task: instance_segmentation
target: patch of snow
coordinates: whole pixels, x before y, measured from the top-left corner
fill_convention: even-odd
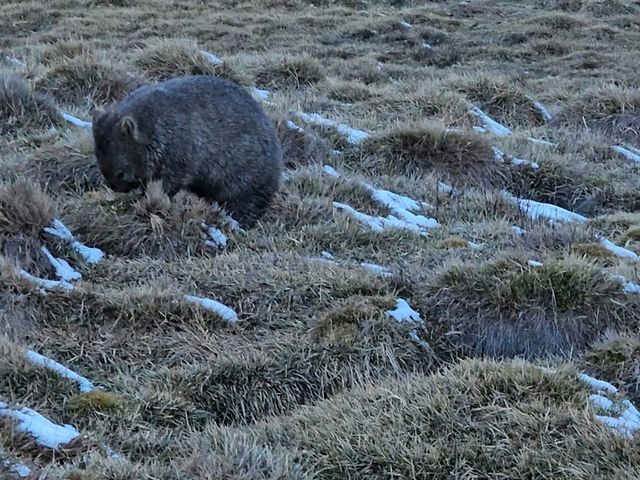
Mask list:
[[[428,235],[427,230],[422,226],[414,222],[401,219],[391,215],[385,218],[384,217],[368,215],[358,211],[349,205],[338,202],[333,202],[334,207],[338,209],[343,210],[350,214],[355,219],[369,226],[374,232],[381,232],[386,228],[397,228],[410,230],[420,235],[424,236]],[[407,212],[409,214],[419,219],[419,217]]]
[[[483,123],[486,130],[496,135],[501,136],[507,136],[512,134],[511,130],[504,126],[494,120],[479,108],[474,106],[470,109],[470,113],[477,117],[481,119]]]
[[[291,172],[283,171],[281,174],[281,180],[285,182],[289,180],[293,177],[293,174]]]
[[[595,391],[604,391],[611,394],[614,394],[618,392],[617,388],[611,384],[605,381],[599,380],[586,374],[580,374],[578,377],[580,380],[587,384]]]
[[[477,132],[478,133],[487,133],[487,130],[484,128],[480,126],[473,126],[473,130]]]
[[[288,119],[287,123],[287,127],[291,130],[301,133],[305,132],[304,131],[303,129],[292,121]]]
[[[266,100],[270,97],[271,93],[269,90],[257,88],[255,86],[252,90],[258,97],[264,100]]]
[[[534,260],[528,260],[528,265],[532,267],[542,267],[544,264],[541,262]]]
[[[457,193],[457,190],[453,187],[443,182],[438,182],[438,189],[444,192],[445,193],[453,193],[453,194]]]
[[[60,112],[60,113],[64,120],[73,125],[78,127],[83,128],[89,129],[92,128],[92,122],[88,122],[80,119],[70,114],[63,111]]]
[[[539,163],[528,160],[517,158],[512,156],[511,158],[511,162],[513,165],[520,166],[525,165],[523,166],[528,166],[533,169],[537,169],[540,168]]]
[[[611,428],[614,432],[620,436],[623,436],[629,439],[633,439],[633,434],[639,427],[640,429],[640,424],[635,422],[631,422],[621,417],[615,417],[600,415],[596,415],[595,417],[598,421]]]
[[[51,289],[60,288],[68,290],[71,290],[75,288],[72,284],[64,280],[51,280],[39,278],[32,275],[24,270],[20,270],[20,275],[27,280],[36,285],[44,289]]]
[[[623,291],[626,293],[640,293],[640,284],[635,283],[631,282],[625,282],[623,285]]]
[[[527,97],[541,114],[545,122],[547,122],[551,121],[552,117],[550,113],[542,103],[536,100],[530,96],[527,96]]]
[[[97,263],[102,260],[104,254],[100,249],[96,248],[88,247],[75,239],[70,230],[58,219],[54,219],[51,227],[45,227],[45,231],[66,241],[70,242],[71,247],[85,259],[88,263]]]
[[[18,410],[9,408],[5,403],[0,402],[0,415],[17,419],[19,423],[17,427],[18,431],[32,435],[38,444],[54,449],[73,440],[79,436],[79,432],[72,426],[67,424],[61,426],[50,421],[50,420],[31,409],[25,407]]]
[[[339,178],[341,176],[340,175],[332,166],[328,165],[324,165],[322,169],[323,172],[335,178]]]
[[[304,121],[308,123],[316,124],[326,126],[334,127],[340,134],[344,136],[349,143],[354,144],[359,144],[368,138],[369,134],[361,130],[355,129],[346,125],[338,123],[332,120],[326,118],[316,113],[310,114],[302,112],[297,112],[296,115]]]
[[[217,228],[213,227],[209,227],[208,232],[209,236],[212,238],[214,245],[221,247],[225,247],[228,239],[226,235],[221,231]]]
[[[606,397],[599,394],[592,394],[589,398],[592,405],[598,409],[603,410],[616,416],[595,415],[597,420],[612,428],[619,435],[632,438],[634,431],[640,428],[640,413],[632,403],[627,400],[623,400],[620,405]]]
[[[622,155],[629,160],[630,160],[634,162],[640,162],[640,154],[636,153],[635,153],[629,149],[619,145],[615,145],[611,147],[611,148],[618,153]]]
[[[361,262],[360,265],[364,268],[376,274],[387,277],[393,275],[391,271],[385,267],[373,263],[365,262]]]
[[[505,157],[509,157],[511,164],[518,166],[524,165],[529,166],[534,169],[539,169],[539,164],[528,160],[517,158],[511,155],[507,155],[501,150],[497,146],[492,146],[493,151],[495,160],[501,163],[505,162]]]
[[[73,269],[66,260],[54,257],[46,247],[42,245],[41,250],[45,255],[48,259],[54,268],[58,277],[64,281],[68,281],[77,280],[81,278],[81,274]]]
[[[535,137],[528,137],[528,140],[533,143],[542,145],[547,146],[557,146],[557,144],[546,140],[534,138]]]
[[[532,219],[545,218],[553,221],[580,222],[584,222],[588,218],[560,207],[550,204],[539,202],[533,200],[517,198],[510,194],[505,194],[509,199],[517,202],[522,210]]]
[[[215,65],[219,65],[223,63],[223,61],[217,56],[207,51],[203,50],[200,51],[201,54],[206,60]]]
[[[492,148],[494,155],[495,160],[501,162],[505,161],[504,160],[504,152],[501,151],[498,147],[494,146],[490,147]]]
[[[413,322],[422,325],[424,324],[424,322],[417,311],[413,310],[410,306],[407,301],[399,297],[396,301],[396,309],[387,311],[386,314],[390,317],[395,319],[398,323]]]
[[[238,321],[237,315],[235,311],[229,307],[221,303],[211,299],[207,298],[190,295],[185,295],[184,297],[187,301],[201,305],[202,307],[211,311],[217,314],[226,321],[230,323],[234,323]]]
[[[516,226],[515,225],[511,227],[512,230],[516,235],[521,236],[525,234],[526,232],[527,231],[521,228],[522,227]]]
[[[85,393],[93,390],[94,386],[91,381],[53,360],[32,350],[27,350],[26,355],[27,359],[33,363],[53,371],[68,379],[78,383],[81,392]]]
[[[31,473],[31,469],[25,465],[23,464],[15,464],[11,466],[11,470],[13,471],[19,476],[24,478],[29,476]]]
[[[429,44],[425,42],[424,41],[421,45],[422,48],[427,49],[432,49],[433,47]]]
[[[408,29],[412,28],[412,25],[409,23],[405,21],[400,21],[399,24],[402,27]]]
[[[607,239],[602,237],[599,238],[599,239],[602,246],[619,257],[624,258],[630,258],[636,260],[640,258],[636,253],[632,251],[622,247],[616,245]]]
[[[322,257],[326,258],[327,259],[333,259],[335,258],[333,254],[327,251],[322,251],[321,253]]]

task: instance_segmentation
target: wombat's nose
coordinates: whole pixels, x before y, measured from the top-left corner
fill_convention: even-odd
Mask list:
[[[117,171],[115,175],[116,179],[121,180],[123,180],[125,177],[125,172],[123,171]]]

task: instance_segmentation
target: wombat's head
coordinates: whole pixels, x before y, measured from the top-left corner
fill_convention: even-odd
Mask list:
[[[92,128],[95,146],[95,153],[98,165],[109,187],[116,192],[128,192],[141,185],[145,179],[144,167],[146,147],[150,142],[147,136],[143,133],[137,120],[131,115],[121,115],[114,111],[97,108],[92,113]]]

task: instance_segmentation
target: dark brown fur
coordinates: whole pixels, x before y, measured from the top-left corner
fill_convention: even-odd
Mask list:
[[[152,180],[161,180],[164,190],[172,196],[183,189],[224,206],[234,218],[246,227],[250,227],[264,214],[279,187],[282,168],[282,149],[272,121],[245,89],[223,78],[205,75],[175,77],[162,83],[143,85],[106,110],[96,109],[93,114],[93,130],[98,164],[109,186],[116,192],[127,192]]]

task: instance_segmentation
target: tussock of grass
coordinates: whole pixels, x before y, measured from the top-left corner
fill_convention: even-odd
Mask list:
[[[435,173],[446,174],[452,182],[460,182],[480,185],[484,184],[495,185],[504,180],[503,166],[496,161],[490,144],[483,138],[477,134],[470,132],[447,131],[443,125],[434,121],[425,121],[394,127],[385,132],[374,135],[363,143],[362,148],[367,156],[367,165],[378,164],[387,173],[404,173],[410,175],[416,173]]]
[[[616,263],[617,256],[607,248],[598,243],[581,243],[572,245],[572,251],[579,256],[595,259],[598,259],[607,263]]]
[[[126,407],[126,401],[118,395],[111,392],[99,390],[92,391],[78,394],[70,397],[65,408],[75,416],[80,415],[87,415],[95,413],[109,414],[109,413],[120,410]]]
[[[255,82],[259,85],[266,88],[283,89],[287,88],[291,89],[308,87],[318,83],[325,78],[325,72],[317,61],[310,56],[305,55],[301,56],[290,56],[278,57],[274,56],[266,59],[267,64],[259,68],[255,74]]]
[[[242,84],[246,83],[243,77],[236,72],[224,61],[219,64],[211,62],[201,52],[206,49],[195,41],[184,39],[165,39],[150,41],[145,47],[138,50],[135,60],[135,64],[144,71],[145,76],[155,81],[162,81],[173,77],[191,75],[211,75],[224,77]]]
[[[15,74],[1,74],[0,75],[0,135],[16,135],[24,133],[27,129],[44,129],[60,125],[60,119],[56,108],[52,100],[41,93],[34,91],[31,85],[26,80]]]
[[[53,218],[55,209],[53,201],[34,183],[24,178],[15,182],[0,184],[0,231],[4,234],[27,234],[37,236],[45,226],[49,226]]]
[[[586,261],[571,258],[545,261],[542,267],[529,266],[526,260],[512,257],[478,266],[453,265],[440,274],[430,285],[429,292],[435,296],[433,303],[436,315],[453,330],[460,332],[455,341],[474,354],[487,354],[498,357],[521,355],[532,357],[543,355],[568,355],[575,350],[580,350],[609,327],[635,321],[634,304],[622,291],[619,283],[606,276],[602,271]]]
[[[115,194],[103,190],[95,192],[80,204],[68,205],[64,216],[71,228],[88,244],[100,248],[110,255],[117,255],[132,258],[146,255],[167,258],[195,255],[215,254],[216,248],[205,244],[205,240],[212,240],[207,234],[209,226],[219,226],[226,231],[222,210],[214,204],[210,205],[200,198],[187,192],[180,192],[171,198],[166,195],[158,182],[152,182],[142,197],[136,192],[129,194]]]
[[[276,132],[280,141],[283,153],[283,160],[285,168],[292,169],[313,164],[322,166],[329,154],[329,143],[318,134],[313,127],[307,124],[302,132],[298,130],[290,128],[286,123],[291,120],[286,116],[277,117],[276,126]]]
[[[133,75],[110,64],[101,61],[90,55],[84,55],[68,59],[64,59],[51,67],[40,80],[39,84],[61,102],[79,105],[91,108],[97,105],[108,103],[119,99],[141,84],[141,80]]]
[[[429,376],[416,375],[401,381],[388,382],[384,385],[360,389],[313,406],[250,430],[212,427],[202,437],[201,449],[220,455],[231,445],[262,446],[273,448],[287,448],[309,473],[317,470],[326,479],[351,478],[376,479],[396,475],[407,478],[425,473],[436,478],[448,478],[452,472],[461,477],[483,474],[520,478],[555,475],[566,467],[574,474],[589,476],[595,469],[602,474],[620,478],[630,478],[640,470],[632,445],[614,437],[585,412],[586,393],[571,370],[551,375],[518,362],[463,361],[440,374]],[[555,441],[546,441],[551,434]]]
[[[87,58],[92,56],[96,53],[92,46],[80,40],[70,40],[68,41],[64,41],[56,42],[49,46],[44,52],[42,56],[44,63],[50,66],[60,62],[68,61],[78,57],[83,57]]]

